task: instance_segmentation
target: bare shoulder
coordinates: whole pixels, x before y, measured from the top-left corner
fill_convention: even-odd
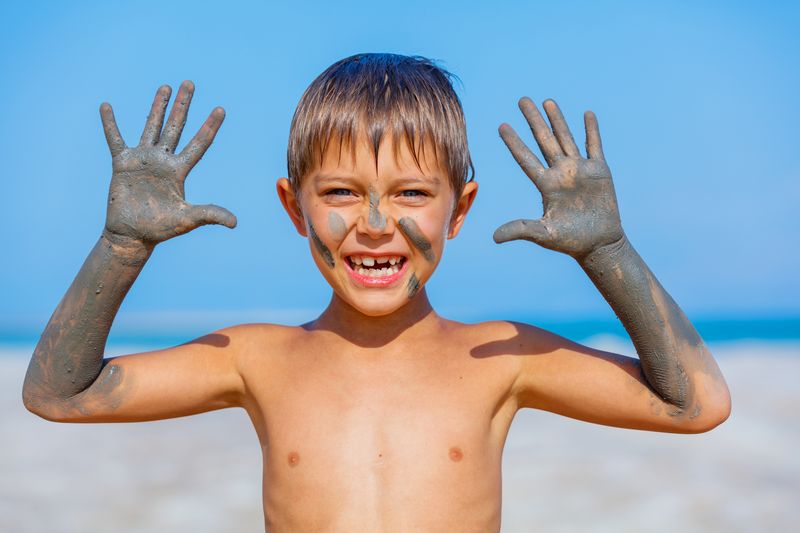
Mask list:
[[[228,327],[220,330],[210,335],[220,335],[229,337],[230,340],[235,340],[242,344],[239,348],[245,348],[251,343],[255,342],[259,344],[273,342],[280,342],[295,337],[304,333],[306,331],[300,326],[290,326],[267,323],[246,323]]]
[[[561,348],[572,349],[579,347],[576,343],[544,329],[532,325],[511,321],[498,320],[469,324],[453,323],[455,336],[459,337],[466,343],[470,345],[470,353],[474,357],[511,356],[529,355],[556,350]]]
[[[266,364],[292,350],[292,346],[309,333],[301,326],[289,326],[266,323],[249,323],[224,328],[194,342],[206,340],[229,348],[236,360],[238,365],[243,369],[249,365],[260,364]]]
[[[486,359],[492,358],[509,360],[514,372],[513,394],[518,398],[520,406],[544,407],[543,399],[553,394],[564,390],[577,379],[591,378],[608,373],[620,376],[621,380],[639,383],[641,379],[641,372],[636,359],[591,348],[572,341],[555,333],[533,325],[511,321],[490,321],[468,326],[463,336],[470,344],[470,354],[473,358]],[[559,384],[558,390],[552,386]]]
[[[511,378],[511,384],[516,383],[530,365],[532,358],[538,354],[555,352],[561,349],[574,349],[579,346],[564,338],[535,326],[511,321],[497,320],[470,324],[448,321],[445,333],[440,341],[467,354],[472,361],[484,367],[490,366],[502,369],[503,374]]]

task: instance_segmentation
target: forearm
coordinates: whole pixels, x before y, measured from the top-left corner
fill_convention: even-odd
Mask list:
[[[643,373],[648,383],[663,400],[676,407],[672,414],[697,417],[703,407],[699,395],[720,390],[719,398],[727,395],[727,388],[717,365],[700,336],[676,303],[664,289],[624,235],[621,240],[598,249],[579,259],[579,263],[613,309],[630,336],[639,357]]]
[[[104,232],[92,250],[75,279],[53,314],[32,356],[23,387],[23,396],[26,406],[32,410],[42,409],[47,403],[68,399],[89,387],[101,372],[106,342],[112,323],[124,298],[152,252],[153,247],[125,237],[118,237]]]

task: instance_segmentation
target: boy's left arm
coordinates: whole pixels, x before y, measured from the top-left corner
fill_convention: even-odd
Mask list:
[[[538,407],[577,418],[610,425],[662,431],[687,432],[707,431],[724,421],[730,413],[730,398],[726,383],[716,363],[695,329],[682,311],[661,285],[628,240],[622,228],[610,171],[604,159],[596,117],[590,111],[585,114],[587,158],[582,157],[558,107],[551,99],[543,105],[550,121],[549,127],[532,101],[524,97],[519,103],[548,166],[543,165],[511,127],[505,124],[500,127],[500,135],[517,161],[542,194],[544,213],[541,219],[512,221],[498,228],[493,238],[499,243],[519,239],[529,240],[547,248],[570,255],[577,261],[614,310],[633,341],[640,360],[594,350],[567,342],[545,341],[555,348],[525,360],[517,383],[520,406]],[[528,331],[532,343],[546,338]]]

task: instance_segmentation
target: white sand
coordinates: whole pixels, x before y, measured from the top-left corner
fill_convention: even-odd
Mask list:
[[[728,422],[709,434],[686,436],[627,431],[585,424],[541,412],[525,411],[518,415],[508,439],[504,461],[503,532],[745,532],[800,531],[800,352],[800,344],[740,343],[714,347],[733,393],[734,411]],[[261,457],[257,439],[243,410],[228,410],[183,419],[141,424],[103,425],[65,425],[49,423],[28,414],[21,405],[20,390],[27,358],[0,352],[0,533],[185,532],[257,532],[263,530],[260,496]]]

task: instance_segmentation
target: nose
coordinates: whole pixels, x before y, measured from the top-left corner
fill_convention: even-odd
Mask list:
[[[364,206],[357,222],[357,229],[359,233],[369,236],[372,239],[376,240],[393,233],[395,229],[395,222],[393,217],[384,210],[380,209],[379,200],[375,197],[371,195],[369,199],[369,203]]]

